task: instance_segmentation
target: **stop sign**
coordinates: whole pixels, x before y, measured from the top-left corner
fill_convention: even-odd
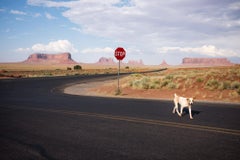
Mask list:
[[[117,60],[123,60],[126,54],[126,50],[125,52],[124,48],[118,47],[115,51],[115,56]]]

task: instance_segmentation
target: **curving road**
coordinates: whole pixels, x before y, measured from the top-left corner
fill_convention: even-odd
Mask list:
[[[76,83],[81,83],[112,78],[117,78],[111,75],[96,75],[94,76],[83,76],[50,78],[18,79],[0,80],[0,147],[0,156],[2,160],[9,159],[47,159],[51,160],[64,159],[96,160],[101,159],[125,160],[157,159],[215,159],[219,160],[224,159],[240,159],[240,104],[221,104],[196,102],[193,107],[194,120],[190,120],[188,114],[180,118],[172,113],[173,102],[168,101],[129,99],[107,98],[66,95],[61,92],[65,85]]]

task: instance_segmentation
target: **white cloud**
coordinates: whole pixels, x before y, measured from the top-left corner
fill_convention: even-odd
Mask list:
[[[19,48],[15,50],[17,51],[15,52],[21,52],[22,53],[27,52],[28,53],[33,51],[29,48]]]
[[[16,20],[19,21],[24,21],[24,19],[19,17],[16,17]]]
[[[25,12],[20,11],[16,10],[11,10],[10,12],[11,14],[20,15],[27,15],[27,13]]]
[[[227,10],[228,7],[224,7],[227,3],[223,1],[214,4],[208,1],[193,1],[189,0],[175,1],[167,1],[151,0],[147,1],[143,0],[131,0],[127,1],[117,0],[106,0],[100,1],[96,0],[86,1],[88,0],[80,1],[64,1],[58,2],[49,0],[45,1],[33,0],[28,0],[28,4],[37,6],[58,7],[63,7],[68,8],[62,14],[72,22],[81,26],[83,32],[99,36],[118,39],[116,40],[129,41],[138,39],[142,39],[138,37],[146,37],[153,33],[157,33],[154,38],[158,40],[160,36],[170,40],[173,38],[178,39],[184,36],[186,32],[192,31],[191,33],[195,34],[194,38],[204,38],[204,36],[214,34],[230,27],[239,26],[239,20],[232,18],[232,14],[231,9]],[[193,36],[186,36],[184,41],[192,41]],[[230,6],[236,6],[232,4],[229,3]],[[128,39],[124,38],[128,35]]]
[[[229,5],[229,7],[230,9],[235,10],[240,10],[240,2],[235,2]]]
[[[35,44],[30,48],[19,48],[15,51],[20,52],[34,52],[38,53],[36,52],[45,53],[55,53],[66,52],[75,53],[79,51],[75,48],[74,47],[72,43],[67,40],[57,40],[59,41],[54,41],[50,42],[47,44],[40,44],[42,43]]]
[[[201,54],[206,56],[217,57],[217,56],[230,57],[236,56],[239,55],[235,52],[231,50],[228,50],[217,48],[213,45],[204,45],[200,47],[163,47],[158,49],[159,52],[162,53],[167,53],[171,54],[171,52],[175,51],[189,53],[197,54]]]
[[[47,12],[46,12],[45,11],[45,15],[47,19],[52,20],[57,18],[53,16],[49,13]]]
[[[0,12],[5,12],[5,9],[1,8],[0,7]]]
[[[40,13],[37,13],[33,14],[33,17],[38,18],[36,17],[41,17],[41,14]]]
[[[104,47],[106,48],[87,48],[82,50],[81,53],[88,54],[113,54],[114,53],[114,49],[113,49],[109,47]]]
[[[83,31],[79,28],[73,27],[69,29],[79,32]]]
[[[196,1],[188,0],[172,0],[168,1],[158,0],[101,0],[78,0],[64,1],[42,0],[28,0],[28,5],[60,8],[63,7],[66,9],[62,10],[62,15],[78,26],[71,29],[81,33],[93,35],[99,37],[103,37],[112,40],[116,43],[126,44],[127,49],[133,47],[138,49],[138,53],[149,54],[158,53],[157,50],[172,50],[184,53],[196,53],[203,54],[207,56],[236,56],[240,57],[240,48],[239,44],[240,30],[239,0],[228,1],[224,0],[215,1],[203,0]],[[159,46],[171,46],[164,48]],[[174,46],[183,46],[176,48]],[[204,45],[206,44],[213,44],[211,45]]]

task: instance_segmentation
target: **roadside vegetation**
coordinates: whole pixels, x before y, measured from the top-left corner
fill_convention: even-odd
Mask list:
[[[227,68],[222,68],[194,69],[171,69],[169,74],[168,71],[155,75],[134,74],[130,77],[129,86],[135,89],[183,89],[183,90],[191,88],[201,87],[210,90],[235,90],[240,96],[240,68],[238,65],[237,67]]]
[[[157,73],[145,74],[134,74],[123,79],[122,80],[123,84],[121,85],[125,88],[129,88],[133,90],[142,90],[145,92],[158,91],[163,94],[166,93],[171,93],[171,94],[175,92],[180,94],[198,98],[202,99],[206,99],[211,98],[220,100],[224,99],[228,100],[233,99],[240,102],[240,64],[235,66],[227,67],[201,68],[171,68],[165,71]]]

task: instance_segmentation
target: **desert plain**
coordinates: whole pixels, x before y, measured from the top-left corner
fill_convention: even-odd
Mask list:
[[[150,66],[136,67],[122,66],[120,75],[123,73],[135,73],[120,77],[120,93],[116,95],[117,85],[117,79],[91,84],[86,86],[86,84],[82,85],[73,86],[74,90],[71,90],[71,86],[65,90],[69,94],[82,94],[81,90],[84,90],[84,93],[88,95],[99,96],[108,96],[124,98],[138,98],[161,99],[171,100],[174,93],[187,97],[193,97],[197,100],[202,101],[223,102],[240,103],[240,65],[234,65],[230,66],[225,66],[219,67],[215,66],[209,67],[194,67],[170,66],[163,71],[146,73],[142,73],[140,72],[154,70],[164,68],[160,66]],[[82,75],[105,74],[116,74],[117,76],[118,69],[116,65],[109,66],[99,65],[79,64],[82,69],[73,69],[76,64],[42,65],[38,65],[19,63],[2,63],[0,66],[0,79],[19,78],[48,77]]]

